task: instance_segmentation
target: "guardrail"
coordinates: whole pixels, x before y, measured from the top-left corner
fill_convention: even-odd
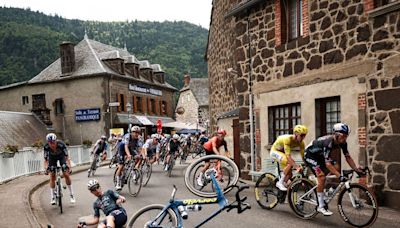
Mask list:
[[[44,171],[44,153],[43,149],[31,148],[25,148],[15,153],[13,157],[3,157],[0,153],[0,184],[13,179],[21,176],[33,174]],[[69,156],[71,160],[71,164],[73,167],[79,165],[90,163],[92,159],[90,155],[91,148],[80,146],[70,146],[68,148]],[[111,159],[111,153],[109,148],[107,152],[107,157]]]

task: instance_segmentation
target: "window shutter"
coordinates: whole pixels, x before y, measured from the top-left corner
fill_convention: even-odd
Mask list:
[[[138,109],[136,102],[136,96],[133,96],[132,100],[133,112],[136,113],[137,111],[137,107]]]
[[[127,98],[125,94],[123,96],[123,111],[125,111],[126,113],[127,109],[126,108]]]
[[[118,107],[117,105],[117,112],[121,112],[121,106],[120,95],[118,93],[116,94],[117,96],[117,102],[119,102],[120,104]]]

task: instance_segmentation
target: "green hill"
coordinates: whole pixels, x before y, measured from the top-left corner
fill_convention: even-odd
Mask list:
[[[63,41],[71,41],[76,43],[84,38],[85,30],[89,38],[103,43],[122,48],[126,45],[129,52],[133,54],[140,60],[148,60],[153,64],[160,64],[166,74],[166,79],[169,83],[178,88],[182,88],[182,77],[185,72],[189,72],[194,77],[207,77],[207,66],[204,60],[208,31],[202,27],[186,22],[147,22],[137,21],[115,22],[107,22],[72,20],[66,19],[56,15],[50,16],[27,9],[0,7],[0,86],[31,79],[59,57],[59,44]]]

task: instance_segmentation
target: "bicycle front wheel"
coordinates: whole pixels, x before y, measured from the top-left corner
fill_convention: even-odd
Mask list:
[[[141,169],[143,177],[143,186],[146,186],[151,176],[152,172],[152,164],[147,162],[145,163],[144,163]]]
[[[216,175],[217,182],[219,181],[223,183],[223,186],[221,186],[222,191],[225,193],[229,192],[232,188],[228,188],[228,186],[236,184],[239,178],[239,172],[238,168],[234,162],[230,159],[224,156],[218,155],[208,155],[210,156],[205,156],[195,161],[189,165],[185,173],[185,184],[190,191],[197,196],[210,198],[216,196],[217,194],[214,187],[211,187],[211,179],[203,178],[202,185],[204,186],[199,187],[200,180],[198,180],[200,173],[209,162],[210,164],[209,168],[205,171],[216,168],[215,166],[216,160],[221,161],[221,173]],[[208,183],[209,187],[206,188],[205,183]],[[217,176],[221,174],[223,176]]]
[[[289,204],[291,208],[295,213],[299,217],[303,219],[310,219],[316,216],[318,212],[317,213],[318,202],[317,193],[313,183],[307,179],[299,178],[292,182],[288,189],[288,198]]]
[[[134,168],[128,178],[128,182],[129,194],[132,196],[136,197],[139,193],[141,189],[143,178],[141,171],[135,168]]]
[[[271,173],[263,173],[258,179],[255,185],[255,197],[257,202],[260,206],[261,208],[266,209],[273,209],[278,203],[279,196],[278,198],[279,191],[275,184],[276,184],[277,178]]]
[[[372,225],[376,220],[378,216],[378,206],[377,201],[374,195],[368,189],[368,188],[360,184],[355,183],[351,183],[349,189],[343,188],[339,194],[338,199],[338,209],[341,215],[343,220],[349,224],[356,227],[364,227]]]
[[[127,226],[128,228],[145,227],[167,227],[172,228],[177,227],[178,222],[177,221],[177,217],[172,209],[168,209],[163,211],[165,205],[157,204],[153,204],[145,207],[141,209],[132,216],[129,220]],[[161,214],[159,213],[164,212]]]
[[[63,213],[62,200],[62,186],[61,181],[59,178],[57,181],[57,188],[56,193],[57,191],[56,195],[57,193],[56,198],[57,196],[57,202],[60,209],[60,213]]]

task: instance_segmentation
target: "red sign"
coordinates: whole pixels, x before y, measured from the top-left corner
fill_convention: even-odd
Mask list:
[[[162,129],[162,123],[161,119],[158,119],[156,123],[156,125],[158,130]]]

